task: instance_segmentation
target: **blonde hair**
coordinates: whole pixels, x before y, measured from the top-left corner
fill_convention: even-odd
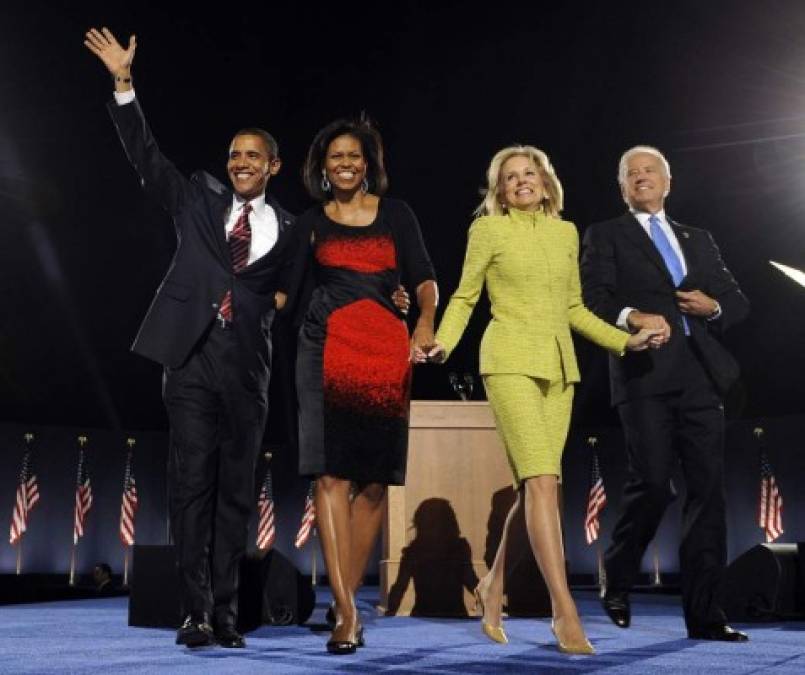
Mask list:
[[[563,207],[563,189],[546,153],[535,147],[528,145],[512,145],[497,152],[493,157],[487,170],[487,187],[481,190],[483,199],[474,212],[476,216],[493,215],[503,215],[507,210],[500,202],[498,194],[501,168],[508,159],[517,156],[522,156],[532,160],[537,168],[542,181],[545,194],[540,208],[547,214],[558,218]]]

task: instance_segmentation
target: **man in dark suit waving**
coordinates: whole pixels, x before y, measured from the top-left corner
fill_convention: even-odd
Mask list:
[[[174,221],[178,243],[174,258],[145,318],[133,346],[133,351],[164,365],[163,393],[170,424],[169,482],[171,527],[176,549],[185,620],[177,634],[177,643],[193,647],[217,643],[226,647],[244,647],[243,637],[236,631],[238,568],[246,547],[255,468],[266,419],[268,382],[271,363],[271,326],[280,296],[275,297],[279,273],[286,259],[292,217],[266,194],[267,181],[281,169],[276,142],[267,132],[253,127],[238,132],[231,142],[227,169],[233,192],[202,171],[188,179],[160,152],[133,92],[131,70],[136,44],[134,35],[125,50],[106,28],[87,32],[85,45],[102,61],[114,78],[115,98],[108,107],[128,157],[141,178],[144,188],[161,202]]]
[[[746,317],[750,305],[720,257],[719,251],[709,232],[675,223],[663,211],[671,180],[669,163],[655,147],[637,146],[625,151],[619,164],[619,181],[629,212],[618,218],[591,226],[585,233],[581,267],[585,304],[604,319],[632,331],[645,327],[663,327],[666,344],[661,348],[610,359],[612,405],[617,406],[626,439],[629,476],[624,489],[622,507],[605,559],[607,586],[603,601],[605,610],[616,625],[628,628],[630,617],[629,592],[646,549],[675,493],[671,478],[675,464],[681,463],[686,486],[680,555],[684,612],[689,638],[745,642],[748,637],[726,625],[726,618],[717,601],[716,591],[726,563],[726,527],[723,476],[724,417],[722,399],[738,375],[738,365],[719,341],[725,330]]]

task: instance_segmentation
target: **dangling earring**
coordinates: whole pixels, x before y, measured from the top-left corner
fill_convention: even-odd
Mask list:
[[[331,188],[331,184],[326,174],[326,170],[323,169],[322,172],[321,187],[322,191],[326,193],[330,192]]]
[[[361,182],[361,188],[362,193],[366,194],[369,190],[369,186],[367,178],[366,179],[365,175]]]

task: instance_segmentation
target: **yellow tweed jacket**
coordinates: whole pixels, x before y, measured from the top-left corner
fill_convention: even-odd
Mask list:
[[[552,381],[578,382],[580,377],[570,332],[571,328],[595,343],[615,353],[622,354],[629,335],[601,320],[583,305],[578,270],[578,232],[573,224],[547,215],[510,209],[507,215],[480,217],[471,224],[461,280],[446,309],[436,336],[449,356],[461,337],[485,282],[491,303],[492,318],[483,336],[480,349],[480,371],[482,375],[499,373],[522,374]]]

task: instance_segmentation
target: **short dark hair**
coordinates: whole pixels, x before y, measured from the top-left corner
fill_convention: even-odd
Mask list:
[[[248,135],[260,137],[263,141],[269,154],[269,159],[279,159],[279,150],[277,142],[273,136],[262,128],[254,127],[247,127],[237,131],[233,138],[235,137]]]
[[[308,193],[315,201],[326,202],[330,196],[321,188],[322,172],[327,151],[332,141],[337,137],[346,135],[351,136],[358,140],[367,163],[367,179],[370,191],[380,196],[384,194],[388,187],[388,178],[384,165],[382,140],[378,131],[367,116],[363,114],[357,119],[339,119],[325,126],[315,136],[308,151],[303,170],[303,180]]]

